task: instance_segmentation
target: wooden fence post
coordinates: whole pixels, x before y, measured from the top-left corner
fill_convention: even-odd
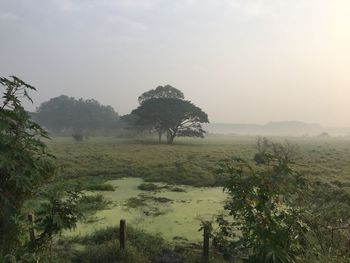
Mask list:
[[[30,241],[31,243],[35,242],[35,235],[36,235],[34,227],[35,225],[35,218],[34,214],[28,214],[28,220],[30,225],[29,234]]]
[[[203,262],[208,262],[209,260],[209,245],[210,229],[209,225],[205,224],[204,223],[203,231],[204,229],[203,238]]]
[[[350,254],[350,222],[348,225],[348,246],[349,256]]]
[[[123,219],[121,219],[120,222],[119,237],[120,245],[120,249],[125,249],[126,235],[126,221]]]
[[[334,245],[334,229],[335,228],[331,227],[331,246],[333,249]]]

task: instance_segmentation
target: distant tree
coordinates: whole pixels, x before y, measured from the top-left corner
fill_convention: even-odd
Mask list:
[[[170,85],[167,85],[163,86],[159,86],[155,89],[153,89],[142,94],[138,99],[139,103],[141,104],[150,99],[159,98],[169,98],[184,99],[184,94],[179,90],[175,88]]]
[[[33,116],[39,123],[52,131],[57,132],[68,130],[81,133],[85,131],[90,131],[108,129],[113,129],[119,125],[119,117],[118,115],[111,106],[107,106],[101,105],[98,101],[91,99],[89,100],[77,99],[63,95],[53,98],[48,101],[41,104]]]
[[[72,134],[72,139],[73,137],[74,141],[78,143],[83,141],[84,137],[82,134],[76,133],[74,134]]]
[[[202,128],[201,123],[209,123],[208,115],[199,108],[189,101],[176,98],[153,98],[145,101],[136,109],[132,111],[132,114],[138,116],[138,118],[135,122],[136,125],[152,127],[158,134],[160,142],[163,133],[167,133],[167,143],[172,144],[175,137],[204,137],[205,132]]]
[[[320,138],[329,138],[332,137],[328,134],[330,133],[324,132],[321,133],[317,136]]]
[[[299,150],[298,146],[294,144],[291,143],[287,140],[281,143],[272,141],[265,137],[258,137],[256,142],[256,146],[257,152],[254,157],[254,161],[258,164],[265,164],[269,160],[265,158],[270,155],[277,156],[279,160],[282,160],[286,162],[293,162],[296,157]]]

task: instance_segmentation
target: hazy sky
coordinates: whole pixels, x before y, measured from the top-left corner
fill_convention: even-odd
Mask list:
[[[170,84],[183,91],[186,97],[205,110],[209,115],[211,122],[260,123],[283,120],[297,120],[328,125],[350,126],[350,0],[0,0],[0,76],[14,74],[37,87],[39,91],[34,96],[36,107],[40,102],[61,94],[86,98],[94,98],[102,103],[111,105],[121,114],[129,113],[137,104],[137,97],[143,92],[159,85]]]

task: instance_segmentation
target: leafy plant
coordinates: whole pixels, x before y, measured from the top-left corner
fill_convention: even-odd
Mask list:
[[[22,262],[32,262],[37,260],[39,254],[34,253],[50,244],[54,235],[59,233],[64,229],[74,228],[77,221],[80,217],[79,204],[82,198],[81,192],[75,191],[69,191],[65,192],[60,189],[53,190],[49,187],[44,187],[55,173],[54,156],[48,153],[47,147],[42,139],[49,139],[47,132],[36,123],[32,121],[30,115],[26,112],[21,103],[22,97],[32,101],[27,92],[36,89],[13,75],[9,78],[0,78],[0,84],[5,88],[2,98],[2,105],[0,109],[0,222],[0,247],[5,258],[13,258],[15,263],[18,258]],[[27,217],[23,212],[25,202],[35,196],[40,208],[36,215],[37,219],[32,226],[27,225]],[[28,248],[26,245],[28,241],[28,231],[32,227],[41,232],[38,236],[32,234]]]
[[[37,189],[41,185],[54,174],[54,169],[53,156],[48,153],[46,146],[42,139],[48,139],[48,134],[37,123],[33,122],[21,103],[22,98],[32,101],[28,93],[31,90],[35,90],[35,88],[14,76],[7,78],[0,78],[0,83],[4,89],[0,109],[0,217],[0,246],[5,253],[14,249],[24,241],[23,230],[25,226],[21,212],[24,201],[32,196]]]
[[[52,191],[43,193],[45,200],[41,205],[39,211],[37,211],[38,219],[36,222],[36,229],[41,232],[38,237],[34,240],[32,240],[30,245],[32,250],[38,250],[44,248],[46,248],[48,243],[50,246],[50,252],[52,249],[52,242],[53,236],[60,233],[65,229],[74,229],[78,220],[83,216],[79,207],[84,197],[81,192],[75,191],[69,191],[65,192],[59,191]]]
[[[218,217],[219,230],[216,234],[214,240],[215,245],[228,257],[237,257],[242,259],[246,262],[294,262],[302,251],[304,236],[308,229],[303,219],[303,211],[299,207],[294,205],[293,200],[305,183],[301,176],[289,166],[289,160],[272,154],[264,153],[263,159],[267,161],[262,163],[263,167],[254,168],[247,162],[239,158],[229,159],[222,162],[220,172],[230,178],[224,188],[229,195],[229,199],[224,207],[227,213]]]

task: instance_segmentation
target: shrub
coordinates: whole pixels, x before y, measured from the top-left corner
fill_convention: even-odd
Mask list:
[[[79,204],[80,206],[80,211],[82,211],[84,213],[92,213],[98,211],[96,210],[101,210],[106,209],[110,204],[111,206],[111,201],[106,200],[104,196],[100,194],[96,195],[84,195],[81,199]]]
[[[82,134],[76,133],[74,134],[72,134],[72,139],[73,137],[74,141],[78,143],[83,141],[84,138]]]
[[[264,156],[264,167],[260,166],[258,170],[253,169],[248,163],[239,158],[225,160],[221,165],[221,173],[229,176],[229,180],[224,188],[230,197],[224,207],[229,217],[222,215],[217,218],[219,229],[215,236],[214,241],[215,246],[229,257],[236,256],[248,262],[294,262],[297,256],[301,254],[304,241],[304,234],[309,230],[303,218],[303,211],[292,202],[294,196],[304,186],[304,181],[299,174],[290,168],[288,159],[268,154]]]
[[[92,191],[115,191],[115,188],[110,184],[90,184],[92,185],[88,185],[84,188],[87,190]]]

